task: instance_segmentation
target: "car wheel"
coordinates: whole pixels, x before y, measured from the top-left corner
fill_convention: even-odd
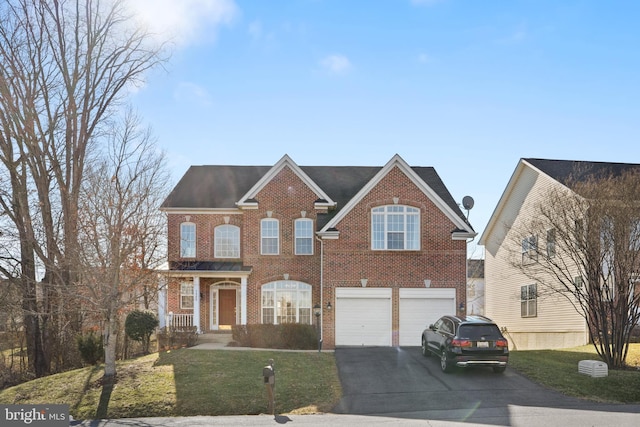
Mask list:
[[[502,366],[504,367],[494,367],[492,368],[494,373],[501,373],[505,372],[506,368],[506,367]]]
[[[422,344],[421,346],[422,354],[424,357],[428,357],[430,356],[430,352],[428,348],[426,339],[423,335],[422,340]]]
[[[441,368],[443,372],[447,373],[451,372],[453,367],[447,359],[447,354],[446,349],[442,349],[440,360]]]

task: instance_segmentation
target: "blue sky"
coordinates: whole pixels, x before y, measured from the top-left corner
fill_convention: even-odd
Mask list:
[[[210,0],[129,0],[155,32],[170,30],[175,43],[172,56],[164,70],[155,70],[131,100],[152,129],[161,148],[167,152],[175,182],[192,164],[273,165],[286,153],[299,165],[385,165],[396,152],[411,166],[434,166],[457,201],[470,194],[476,201],[469,218],[476,231],[481,234],[520,158],[528,157],[640,163],[640,28],[637,24],[640,1],[519,0],[501,1],[455,0],[292,0],[254,1]],[[470,245],[475,258],[482,252]]]

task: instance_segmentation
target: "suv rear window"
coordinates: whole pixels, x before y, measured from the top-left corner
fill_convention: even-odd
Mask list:
[[[458,333],[458,337],[471,340],[481,340],[484,336],[484,339],[496,339],[501,338],[501,334],[497,326],[489,324],[480,324],[478,325],[460,325]]]

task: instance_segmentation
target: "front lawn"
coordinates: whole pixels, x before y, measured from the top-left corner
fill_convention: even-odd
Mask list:
[[[77,419],[144,417],[163,416],[232,415],[267,413],[267,397],[261,370],[273,357],[276,371],[276,413],[312,413],[329,411],[341,398],[341,388],[332,353],[300,352],[208,350],[180,349],[119,362],[117,382],[112,390],[102,386],[103,367],[89,367],[31,381],[0,392],[0,404],[69,404],[71,414]]]
[[[580,360],[600,360],[592,345],[570,349],[550,350],[511,351],[509,362],[510,366],[534,381],[542,385],[568,395],[604,402],[635,403],[640,402],[640,344],[631,344],[627,360],[629,370],[608,371],[608,376],[603,378],[593,378],[587,375],[578,373],[578,364]]]

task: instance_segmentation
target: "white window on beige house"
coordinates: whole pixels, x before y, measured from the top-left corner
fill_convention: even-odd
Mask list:
[[[537,236],[533,235],[527,237],[522,240],[522,263],[523,265],[532,263],[537,261],[538,248],[537,241]]]
[[[226,224],[215,227],[214,232],[214,258],[240,258],[240,228],[236,226]]]
[[[555,229],[549,229],[551,230],[547,230],[546,251],[547,255],[548,258],[552,258],[555,257],[556,253],[556,242]]]
[[[180,225],[180,256],[183,258],[195,258],[196,254],[196,227],[194,223],[185,222]]]
[[[537,317],[537,287],[535,283],[531,285],[526,285],[521,287],[521,317]]]

